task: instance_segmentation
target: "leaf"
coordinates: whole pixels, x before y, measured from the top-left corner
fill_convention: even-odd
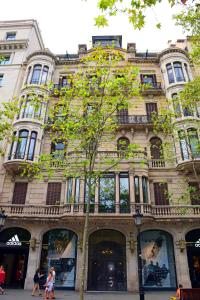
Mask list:
[[[161,29],[161,23],[157,23],[156,26],[158,29]]]
[[[99,16],[95,18],[95,27],[96,25],[99,29],[99,27],[103,27],[108,26],[108,21],[105,16],[106,15],[99,15]]]

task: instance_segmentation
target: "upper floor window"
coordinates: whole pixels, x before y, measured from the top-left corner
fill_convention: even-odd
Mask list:
[[[12,204],[25,204],[26,197],[27,191],[28,183],[24,182],[16,182],[14,188],[12,202]]]
[[[180,117],[181,115],[181,109],[179,101],[178,96],[175,92],[173,95],[172,93],[172,97],[174,112],[176,117]]]
[[[168,187],[167,183],[159,182],[157,182],[153,184],[154,186],[155,205],[169,205],[168,192]]]
[[[19,134],[16,150],[15,157],[15,159],[24,159],[26,150],[26,147],[28,139],[28,130],[21,130],[20,129]]]
[[[48,66],[44,66],[42,70],[41,80],[41,84],[46,84],[47,80],[47,79],[49,68]]]
[[[26,83],[26,84],[30,82],[31,76],[32,67],[30,66],[29,66],[27,74]]]
[[[139,176],[135,176],[134,179],[134,186],[135,200],[136,203],[140,203],[140,185]]]
[[[191,204],[194,205],[200,205],[200,183],[198,182],[190,182],[188,183],[190,190],[190,196]]]
[[[175,62],[173,63],[174,69],[176,80],[178,82],[185,81],[184,75],[182,67],[182,64],[179,62]]]
[[[37,137],[37,132],[33,132],[35,131],[31,132],[30,140],[29,145],[28,153],[27,158],[29,160],[33,160],[34,156],[35,149]]]
[[[5,75],[1,74],[0,75],[0,87],[2,87],[3,81],[3,76]]]
[[[120,173],[119,178],[119,186],[120,204],[120,213],[129,213],[130,211],[130,207],[129,200],[130,196],[129,195],[129,174],[127,173]]]
[[[129,139],[125,137],[121,137],[123,138],[119,138],[117,142],[117,150],[121,151],[125,151],[127,150],[130,143]]]
[[[59,182],[50,182],[52,183],[48,183],[47,193],[46,202],[47,205],[58,205],[60,204],[61,190],[62,184]]]
[[[154,137],[150,139],[150,146],[151,158],[154,159],[161,159],[163,158],[163,154],[162,141],[161,139],[157,137]]]
[[[32,99],[30,96],[27,96],[27,99],[25,103],[22,102],[21,105],[21,110],[20,108],[21,113],[20,114],[22,118],[39,118],[41,115],[42,109],[41,96],[37,95],[38,96],[34,96]],[[38,97],[39,98],[34,101],[34,100],[34,97]],[[37,101],[37,100],[38,100],[38,104]]]
[[[60,159],[64,158],[65,150],[65,144],[61,141],[56,141],[58,142],[53,142],[51,146],[51,153],[55,159]]]
[[[147,84],[151,86],[152,87],[156,87],[156,75],[154,74],[142,74],[140,75],[141,79],[141,83],[143,84]]]
[[[115,212],[115,174],[109,173],[111,174],[106,174],[102,176],[99,180],[99,212],[105,212],[110,213]]]
[[[181,131],[178,132],[179,140],[180,148],[181,152],[182,160],[186,160],[189,159],[189,155],[188,150],[187,141],[185,133],[182,129]]]
[[[170,63],[166,65],[167,70],[168,78],[169,83],[174,83],[175,82],[174,75],[171,63]]]
[[[148,203],[148,181],[147,177],[143,176],[142,179],[142,184],[143,198],[143,203]]]
[[[200,157],[200,144],[197,131],[195,128],[190,128],[187,130],[188,136],[188,137],[192,158],[196,158]]]
[[[185,62],[184,64],[185,72],[187,76],[188,81],[190,81],[190,77],[189,73],[188,66]]]
[[[5,65],[10,63],[10,56],[8,55],[3,56],[5,55],[1,56],[0,57],[0,65]]]
[[[15,40],[16,38],[16,32],[7,32],[6,35],[6,40]]]
[[[66,77],[66,76],[62,76],[64,77],[61,77],[59,81],[59,85],[62,87],[69,87],[70,85],[69,78]]]
[[[148,119],[151,120],[152,114],[157,114],[158,112],[157,103],[149,102],[151,103],[146,103],[146,111]]]
[[[42,68],[42,66],[38,64],[39,65],[36,65],[34,66],[32,75],[31,82],[29,83],[34,84],[39,84],[40,76]]]

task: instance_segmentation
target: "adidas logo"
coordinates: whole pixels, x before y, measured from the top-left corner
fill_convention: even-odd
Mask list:
[[[6,242],[6,245],[14,245],[21,246],[22,244],[19,240],[18,236],[16,235],[18,234],[15,235],[10,239]]]
[[[200,239],[198,239],[195,244],[195,247],[200,247]]]

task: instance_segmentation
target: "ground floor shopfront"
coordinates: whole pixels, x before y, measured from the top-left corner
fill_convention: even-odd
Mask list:
[[[78,290],[80,277],[80,268],[82,256],[82,236],[83,220],[59,222],[55,223],[36,221],[31,222],[25,221],[21,222],[8,220],[0,235],[0,264],[4,265],[7,274],[6,281],[7,287],[32,288],[34,272],[38,266],[46,274],[50,266],[54,266],[56,270],[56,287],[63,289],[73,289]],[[142,271],[142,284],[146,290],[174,290],[179,282],[185,287],[200,287],[200,224],[185,222],[149,222],[145,221],[141,229]],[[90,220],[89,236],[87,246],[87,268],[85,284],[85,289],[92,291],[138,291],[138,275],[136,243],[137,237],[137,231],[133,224],[133,220],[106,220]]]

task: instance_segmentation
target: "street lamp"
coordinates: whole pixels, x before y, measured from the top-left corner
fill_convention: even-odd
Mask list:
[[[137,244],[138,262],[138,270],[139,286],[139,290],[140,300],[145,300],[144,289],[143,290],[142,277],[142,265],[141,250],[140,233],[140,228],[142,223],[142,219],[143,215],[141,214],[139,209],[137,209],[136,212],[135,216],[134,214],[135,219],[135,223],[137,230]]]
[[[0,212],[0,232],[3,227],[5,223],[5,220],[7,216],[6,216],[4,211],[2,209]]]

